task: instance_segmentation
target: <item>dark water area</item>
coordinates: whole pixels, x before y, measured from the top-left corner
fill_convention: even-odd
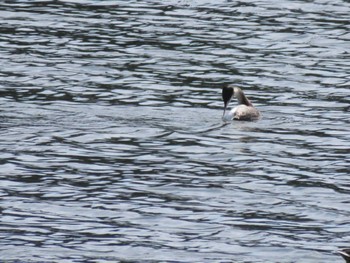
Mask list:
[[[0,223],[0,259],[6,262],[313,262],[344,262],[336,252],[340,248],[350,246],[350,2],[341,0],[299,1],[286,0],[274,1],[174,1],[1,1],[0,6]],[[241,87],[264,116],[258,121],[224,123],[221,118],[223,111],[221,88],[227,82]]]

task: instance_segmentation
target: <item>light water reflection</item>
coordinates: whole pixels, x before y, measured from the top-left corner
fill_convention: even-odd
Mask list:
[[[350,246],[348,223],[350,212],[347,205],[350,192],[348,180],[350,157],[349,86],[348,17],[350,6],[346,1],[284,1],[162,1],[24,1],[4,2],[0,4],[1,24],[0,115],[1,233],[0,257],[9,261],[56,262],[119,262],[314,262],[343,261],[334,251],[340,247]],[[226,124],[221,121],[223,106],[220,91],[225,82],[240,85],[264,116],[259,122],[237,122]]]

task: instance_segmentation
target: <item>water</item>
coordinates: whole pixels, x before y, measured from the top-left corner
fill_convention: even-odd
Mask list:
[[[350,5],[348,1],[206,1],[3,1],[0,5],[0,161],[1,185],[0,259],[11,262],[344,262],[335,252],[338,248],[350,246],[349,232],[350,96],[349,23]],[[257,122],[222,123],[221,88],[226,83],[239,85],[264,116]]]

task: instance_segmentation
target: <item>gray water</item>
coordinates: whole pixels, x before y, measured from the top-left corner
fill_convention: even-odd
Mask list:
[[[0,2],[0,213],[0,259],[9,262],[344,262],[335,250],[350,245],[350,2],[345,0],[213,1],[206,0],[190,1],[85,1],[23,1]],[[224,123],[221,119],[223,111],[221,88],[227,82],[241,87],[264,116],[260,121]]]

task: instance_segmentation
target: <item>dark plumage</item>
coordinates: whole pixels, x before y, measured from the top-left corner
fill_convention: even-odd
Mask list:
[[[341,254],[341,255],[344,259],[346,262],[346,263],[350,263],[350,248],[346,248],[346,249],[339,250],[338,253]]]

